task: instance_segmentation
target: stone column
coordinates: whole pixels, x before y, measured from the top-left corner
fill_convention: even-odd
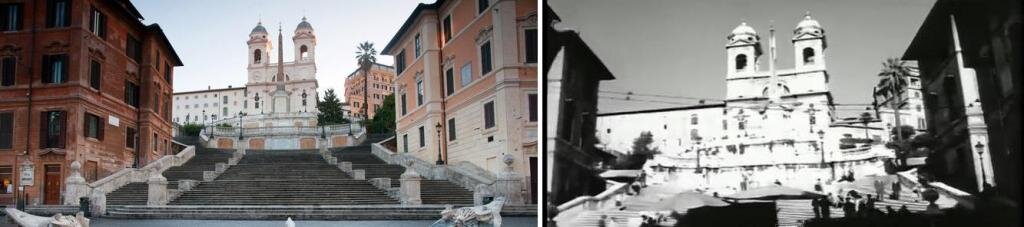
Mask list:
[[[80,203],[79,198],[88,196],[90,188],[87,186],[86,181],[81,173],[82,164],[76,160],[71,163],[70,167],[71,173],[66,179],[66,185],[64,197],[64,205],[79,205]]]
[[[494,184],[494,188],[496,196],[504,196],[507,204],[525,204],[525,202],[522,191],[522,177],[514,171],[512,164],[514,159],[511,155],[507,154],[503,157],[503,161],[506,165],[505,169],[501,172],[497,174],[497,180]]]
[[[401,175],[400,193],[401,201],[403,205],[418,205],[422,204],[420,192],[420,182],[423,178],[411,168],[406,168],[406,172]],[[412,164],[410,160],[410,165]]]
[[[154,172],[148,180],[148,196],[147,205],[152,206],[162,205],[166,205],[168,196],[167,189],[168,182],[166,178],[159,173]]]

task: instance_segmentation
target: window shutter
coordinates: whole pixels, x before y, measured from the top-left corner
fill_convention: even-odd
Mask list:
[[[64,54],[65,55],[60,55],[61,67],[61,81],[58,81],[58,83],[63,83],[69,80],[69,62],[68,55]]]
[[[56,147],[61,148],[65,148],[65,141],[67,137],[67,112],[63,111],[57,113],[59,113],[59,122],[60,132],[57,140],[58,146]]]
[[[40,134],[39,138],[40,138],[39,148],[46,148],[47,146],[47,133],[48,129],[47,125],[48,119],[48,112],[44,111],[40,113],[40,125],[39,130]]]
[[[42,68],[41,73],[42,71],[41,79],[43,83],[51,83],[52,81],[52,76],[50,75],[52,71],[51,56],[47,55],[43,56]]]

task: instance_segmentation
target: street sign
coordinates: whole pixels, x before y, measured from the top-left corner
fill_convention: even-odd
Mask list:
[[[23,186],[32,186],[34,181],[34,167],[31,162],[24,162],[26,163],[22,163],[21,167],[20,178],[20,185]]]

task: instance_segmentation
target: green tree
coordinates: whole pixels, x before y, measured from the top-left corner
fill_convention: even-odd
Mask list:
[[[338,98],[333,89],[329,89],[324,93],[323,100],[317,100],[316,106],[319,113],[317,117],[320,126],[321,125],[344,124],[350,122],[344,118],[341,101]]]
[[[903,61],[898,58],[889,58],[882,63],[882,68],[878,75],[880,77],[879,82],[880,92],[888,93],[892,100],[890,103],[890,108],[894,109],[895,121],[895,125],[900,126],[902,125],[899,111],[903,104],[900,97],[908,85],[908,78],[913,72],[917,70],[915,67],[908,65]],[[896,138],[897,141],[902,141],[905,137],[897,133]]]
[[[616,162],[612,169],[641,169],[646,161],[652,159],[656,154],[660,154],[660,151],[656,148],[651,146],[654,141],[652,132],[647,131],[641,132],[640,136],[634,140],[631,153],[629,154],[616,155]]]
[[[363,93],[364,98],[362,104],[364,109],[363,113],[364,113],[363,119],[368,119],[368,104],[369,100],[368,95],[369,74],[372,67],[376,62],[376,58],[377,52],[373,46],[373,42],[365,41],[357,46],[356,57],[359,68],[363,73],[363,79],[364,77],[363,86],[364,84]]]
[[[862,114],[861,112],[859,119],[864,126],[865,132],[865,139],[870,139],[868,127],[868,124],[874,119],[873,115],[869,112],[863,112]]]
[[[392,133],[396,130],[395,102],[395,98],[394,94],[390,94],[384,98],[383,102],[381,106],[375,110],[375,116],[369,121],[368,131],[372,133]]]

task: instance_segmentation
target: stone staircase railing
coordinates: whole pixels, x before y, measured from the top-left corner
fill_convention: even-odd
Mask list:
[[[565,214],[569,213],[573,214],[577,214],[580,212],[569,212],[573,210],[602,210],[603,208],[607,208],[615,206],[615,201],[625,196],[629,191],[629,184],[614,182],[609,182],[612,184],[603,192],[594,196],[581,196],[557,206],[558,214]]]
[[[131,168],[123,169],[115,173],[87,185],[81,171],[81,162],[75,161],[70,165],[71,172],[70,176],[66,179],[66,187],[64,197],[64,205],[79,205],[79,198],[84,197],[89,197],[94,210],[102,212],[106,206],[106,195],[123,186],[135,182],[144,182],[153,174],[162,174],[162,172],[172,167],[181,165],[187,162],[194,157],[196,148],[193,146],[189,146],[175,155],[167,155],[160,158],[139,169]]]
[[[933,189],[942,196],[954,199],[958,205],[962,206],[968,209],[974,209],[974,200],[973,195],[941,182],[928,182],[925,187]],[[910,188],[923,187],[917,179],[917,169],[915,168],[910,170],[902,172],[897,172],[898,179],[901,184]]]
[[[521,190],[523,179],[511,169],[512,157],[507,155],[504,159],[507,168],[497,175],[491,173],[468,162],[461,162],[455,165],[437,165],[410,155],[394,152],[382,145],[383,142],[371,143],[371,153],[387,163],[400,165],[406,168],[406,173],[402,175],[404,184],[406,175],[411,171],[419,178],[434,180],[447,180],[474,192],[474,205],[482,205],[485,197],[495,197],[504,196],[508,204],[525,204],[526,193]],[[383,184],[383,180],[375,180],[370,181],[382,189],[393,191],[389,184]],[[399,189],[399,197],[405,196],[405,189]],[[383,141],[394,139],[394,136]],[[398,198],[402,201],[408,198]],[[418,184],[416,187],[418,192]]]

